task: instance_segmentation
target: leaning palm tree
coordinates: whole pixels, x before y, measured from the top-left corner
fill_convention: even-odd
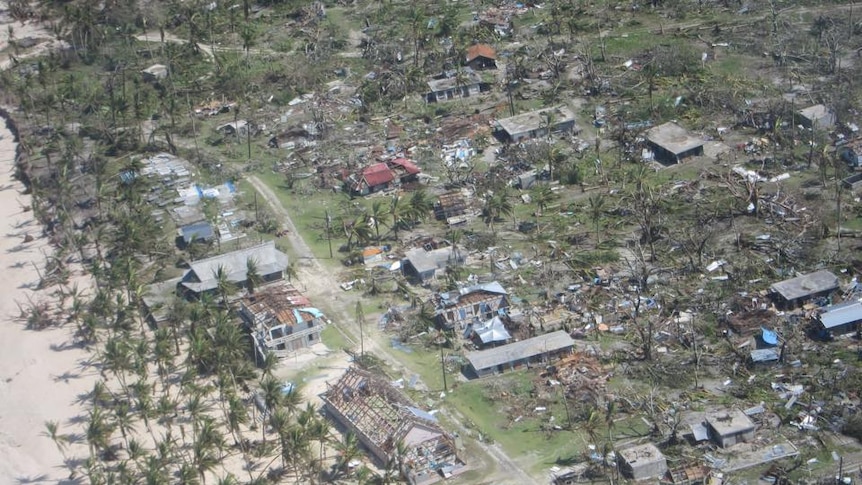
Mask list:
[[[336,471],[341,475],[346,474],[350,463],[360,455],[359,441],[356,435],[352,432],[348,432],[343,437],[342,441],[336,443],[335,447],[338,453],[338,457],[336,460]]]
[[[70,435],[60,434],[59,431],[59,424],[55,421],[45,421],[44,425],[45,429],[43,436],[47,437],[53,441],[57,447],[65,461],[65,450],[71,440]]]
[[[381,225],[385,226],[387,224],[383,219],[386,217],[387,213],[381,200],[375,200],[372,204],[370,211],[368,214],[368,223],[374,229],[376,244],[380,245],[380,227]]]
[[[228,270],[223,265],[219,265],[213,272],[213,275],[216,281],[217,289],[218,292],[221,297],[222,304],[226,306],[228,302],[228,297],[232,290],[232,283],[230,282]]]

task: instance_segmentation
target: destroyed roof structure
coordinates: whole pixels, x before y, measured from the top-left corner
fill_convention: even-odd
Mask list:
[[[721,410],[709,412],[706,417],[705,423],[710,439],[722,447],[728,447],[738,443],[750,441],[754,439],[755,429],[755,425],[747,415],[737,409],[731,410]]]
[[[835,113],[829,108],[822,104],[818,104],[799,110],[798,112],[800,124],[806,128],[823,129],[829,129],[834,125],[836,120]]]
[[[775,299],[777,305],[784,307],[793,307],[803,304],[809,300],[821,296],[825,296],[839,288],[839,280],[834,274],[827,270],[820,270],[776,283],[770,287],[770,291]]]
[[[703,155],[703,147],[705,142],[699,138],[691,135],[689,132],[677,124],[672,122],[668,122],[650,129],[646,133],[647,141],[653,151],[654,151],[656,160],[666,163],[679,163],[687,157]]]
[[[467,48],[466,53],[465,64],[475,70],[488,69],[496,69],[496,52],[494,48],[487,44],[476,44]]]
[[[707,467],[702,465],[693,465],[691,466],[683,466],[669,470],[665,477],[660,483],[664,484],[681,485],[689,485],[702,484],[709,475],[711,470]]]
[[[823,308],[818,320],[823,331],[829,332],[834,335],[850,333],[858,330],[860,322],[862,324],[862,302],[858,301],[852,301],[840,304],[828,306]]]
[[[279,358],[287,357],[296,351],[320,342],[320,334],[329,321],[321,311],[311,306],[311,302],[289,283],[281,281],[259,289],[253,294],[247,296],[240,301],[239,314],[252,335],[256,362],[262,362],[268,352],[272,352]]]
[[[350,192],[356,195],[366,195],[386,189],[391,185],[415,181],[422,170],[411,161],[405,158],[397,158],[384,162],[380,162],[366,167],[358,173],[347,176],[344,180]]]
[[[396,458],[399,441],[406,449],[406,453],[397,458],[403,463],[401,472],[410,484],[431,484],[443,478],[459,474],[468,469],[458,454],[454,438],[443,430],[433,415],[420,409],[384,378],[352,366],[335,384],[328,384],[328,389],[322,396],[325,414],[355,434],[360,441],[371,453],[378,464],[383,465]]]
[[[472,339],[477,345],[483,348],[506,343],[512,338],[500,316],[496,316],[480,325],[469,324],[465,333],[465,337]]]
[[[481,77],[469,67],[465,67],[461,73],[455,73],[455,75],[441,79],[432,79],[427,82],[428,88],[428,92],[425,97],[427,103],[440,102],[460,98],[464,98],[477,95],[483,90],[483,85]]]
[[[630,478],[635,480],[656,479],[663,477],[668,470],[666,458],[654,444],[650,443],[645,444],[624,449],[618,452],[622,461],[621,466],[623,474]]]
[[[489,283],[476,285],[438,294],[435,303],[437,323],[443,328],[451,329],[458,326],[462,331],[466,324],[490,319],[494,314],[505,313],[508,306],[507,292],[497,281]]]
[[[228,281],[239,286],[244,286],[247,281],[248,262],[253,261],[261,278],[265,282],[283,279],[283,273],[288,265],[288,256],[277,249],[273,240],[265,243],[200,260],[189,263],[190,267],[183,276],[180,284],[187,292],[198,295],[205,292],[217,289],[218,285],[217,273],[221,267],[226,274]]]
[[[436,220],[445,220],[450,226],[466,222],[467,205],[462,194],[458,191],[445,193],[440,195],[437,202],[434,207]]]
[[[473,377],[484,377],[515,368],[531,362],[546,362],[553,358],[570,353],[574,346],[574,341],[569,334],[562,330],[557,331],[486,350],[475,351],[467,353],[465,357],[469,363],[468,373]]]
[[[526,140],[545,136],[551,133],[575,133],[579,131],[575,123],[574,113],[565,105],[555,107],[529,112],[496,121],[496,136],[505,142],[516,143]]]
[[[402,271],[405,276],[421,284],[434,279],[438,270],[443,270],[451,263],[463,263],[465,259],[460,251],[453,251],[451,246],[428,250],[421,247],[408,250],[405,254],[405,258],[402,264]]]

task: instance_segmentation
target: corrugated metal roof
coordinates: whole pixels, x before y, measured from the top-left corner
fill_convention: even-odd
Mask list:
[[[824,328],[829,329],[856,322],[862,321],[862,303],[857,301],[826,307],[820,317],[820,321]]]
[[[466,55],[466,61],[469,62],[481,56],[490,59],[496,59],[496,52],[493,47],[487,44],[477,44],[467,48]]]
[[[821,270],[776,283],[771,286],[771,290],[780,294],[785,300],[790,301],[828,291],[837,289],[839,285],[837,276],[827,270]]]
[[[574,345],[573,339],[563,329],[558,331],[487,350],[470,352],[466,354],[466,358],[477,371],[535,356],[550,352],[558,351]]]
[[[385,184],[391,182],[394,178],[392,173],[387,164],[382,162],[369,166],[363,170],[363,177],[369,187]]]

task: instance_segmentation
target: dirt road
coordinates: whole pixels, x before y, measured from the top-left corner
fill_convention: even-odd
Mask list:
[[[337,283],[326,268],[317,260],[312,251],[300,235],[288,212],[282,205],[273,191],[255,175],[249,175],[247,179],[269,205],[283,225],[289,232],[287,237],[299,266],[297,270],[299,278],[305,286],[305,293],[311,300],[328,301],[332,310],[336,312],[332,319],[337,329],[355,346],[359,332],[353,313],[354,304],[362,297],[355,293],[347,293],[340,290]],[[485,482],[503,485],[528,485],[539,483],[524,471],[495,444],[478,443],[486,452],[496,467],[496,473],[485,477]],[[387,348],[380,346],[375,338],[365,338],[366,351],[370,352],[386,362],[397,370],[404,370],[403,365],[391,355]],[[457,413],[450,413],[456,422],[462,422]],[[368,325],[367,328],[376,328],[376,325]]]

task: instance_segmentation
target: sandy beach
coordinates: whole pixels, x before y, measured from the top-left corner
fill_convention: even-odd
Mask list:
[[[0,272],[3,276],[3,290],[0,294],[0,484],[30,483],[35,484],[80,483],[69,479],[70,471],[64,464],[64,458],[83,459],[87,453],[82,424],[76,420],[84,411],[77,403],[79,396],[90,391],[98,374],[84,363],[91,357],[82,349],[72,345],[71,329],[67,327],[35,331],[27,330],[20,317],[19,303],[26,306],[29,301],[52,301],[51,290],[33,291],[39,279],[36,267],[42,268],[50,248],[32,214],[23,209],[31,203],[29,197],[22,194],[24,187],[13,178],[16,144],[4,120],[0,120]],[[12,25],[17,38],[36,37],[49,40],[51,36],[37,25],[14,23],[4,14],[5,2],[0,2],[0,51],[8,47],[8,25]],[[56,421],[60,426],[60,433],[75,436],[79,440],[62,452],[44,433],[46,421]],[[8,55],[0,55],[0,68],[5,69],[9,64]],[[51,46],[50,41],[24,55],[32,55]],[[37,239],[28,243],[22,243],[27,233]]]
[[[81,436],[82,425],[71,422],[84,411],[76,402],[80,395],[91,390],[98,373],[85,365],[90,355],[81,348],[72,346],[71,327],[54,328],[38,331],[27,330],[20,316],[19,303],[26,306],[28,301],[45,301],[52,298],[47,291],[33,291],[39,279],[35,265],[43,267],[46,253],[50,250],[30,212],[25,212],[24,207],[29,204],[29,197],[21,194],[23,186],[12,177],[16,145],[4,121],[0,130],[0,266],[3,276],[3,290],[0,294],[0,483],[68,483],[69,471],[64,465],[64,456],[53,442],[43,435],[45,421],[59,422],[61,433]],[[82,442],[71,445],[64,455],[81,457],[86,456],[86,445]],[[22,243],[26,234],[34,235],[35,241]]]

